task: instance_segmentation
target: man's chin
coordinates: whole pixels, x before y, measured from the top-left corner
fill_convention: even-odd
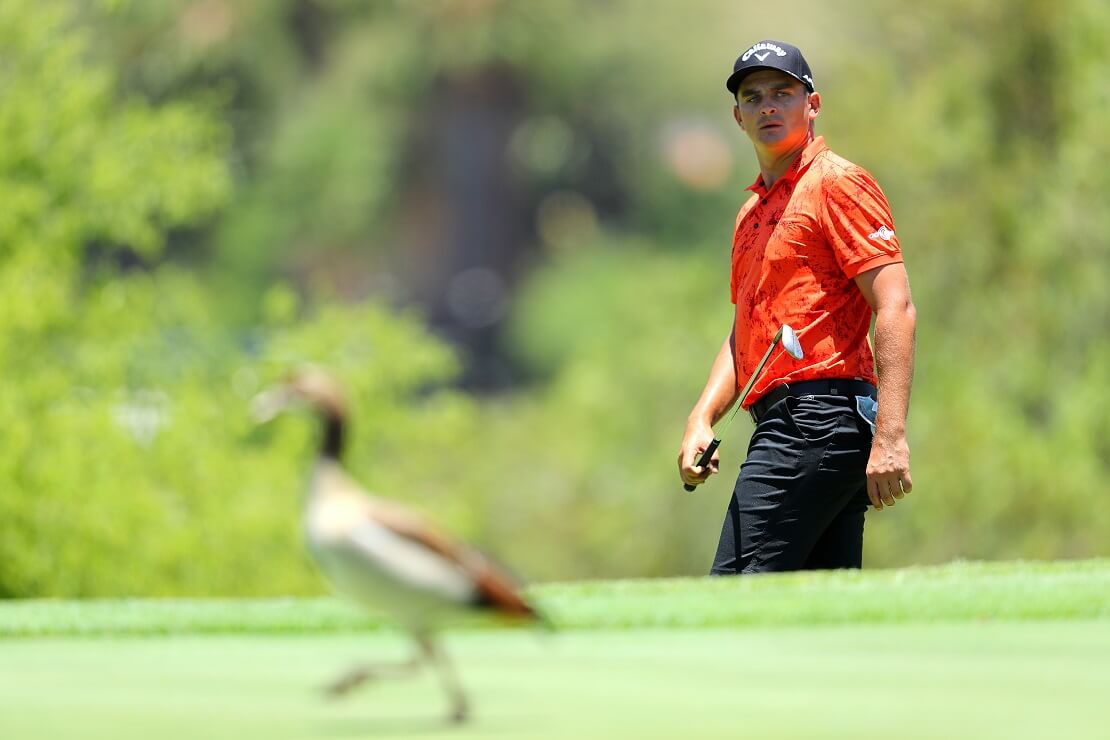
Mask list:
[[[759,141],[766,146],[770,146],[784,142],[788,138],[788,132],[786,128],[782,126],[773,126],[758,130],[758,135]]]
[[[770,153],[779,154],[788,152],[794,149],[805,140],[804,136],[793,135],[784,127],[774,127],[760,130],[759,129],[756,144]]]

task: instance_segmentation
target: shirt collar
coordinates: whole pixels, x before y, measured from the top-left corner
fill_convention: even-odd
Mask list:
[[[771,189],[783,181],[794,182],[808,167],[818,154],[828,149],[822,136],[818,136],[810,141],[799,155],[795,159]],[[758,174],[756,179],[746,190],[753,192],[762,197],[770,191],[763,184],[762,174]]]

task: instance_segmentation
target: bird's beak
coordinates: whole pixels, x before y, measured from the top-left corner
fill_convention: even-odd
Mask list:
[[[262,424],[269,422],[289,406],[292,400],[292,395],[286,387],[274,387],[258,394],[250,401],[250,414],[255,423]]]

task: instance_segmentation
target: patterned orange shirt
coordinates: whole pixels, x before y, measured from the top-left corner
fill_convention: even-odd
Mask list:
[[[811,141],[786,172],[768,191],[759,177],[748,189],[754,193],[738,212],[732,249],[731,298],[736,307],[735,350],[738,390],[748,381],[780,326],[785,323],[795,329],[805,354],[800,362],[778,348],[742,404],[746,408],[777,385],[807,380],[853,378],[875,383],[874,360],[868,336],[872,310],[853,279],[865,271],[903,261],[889,206],[878,184],[867,171],[830,151],[821,136]]]

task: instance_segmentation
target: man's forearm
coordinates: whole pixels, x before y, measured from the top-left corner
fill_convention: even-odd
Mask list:
[[[910,396],[914,365],[916,316],[914,306],[907,296],[905,301],[892,306],[885,306],[876,313],[875,348],[876,365],[880,401],[876,421],[876,436],[895,438],[904,436]]]
[[[724,416],[738,397],[734,353],[734,335],[731,331],[719,351],[710,372],[709,377],[700,397],[689,417],[688,424],[703,422],[711,426]]]

